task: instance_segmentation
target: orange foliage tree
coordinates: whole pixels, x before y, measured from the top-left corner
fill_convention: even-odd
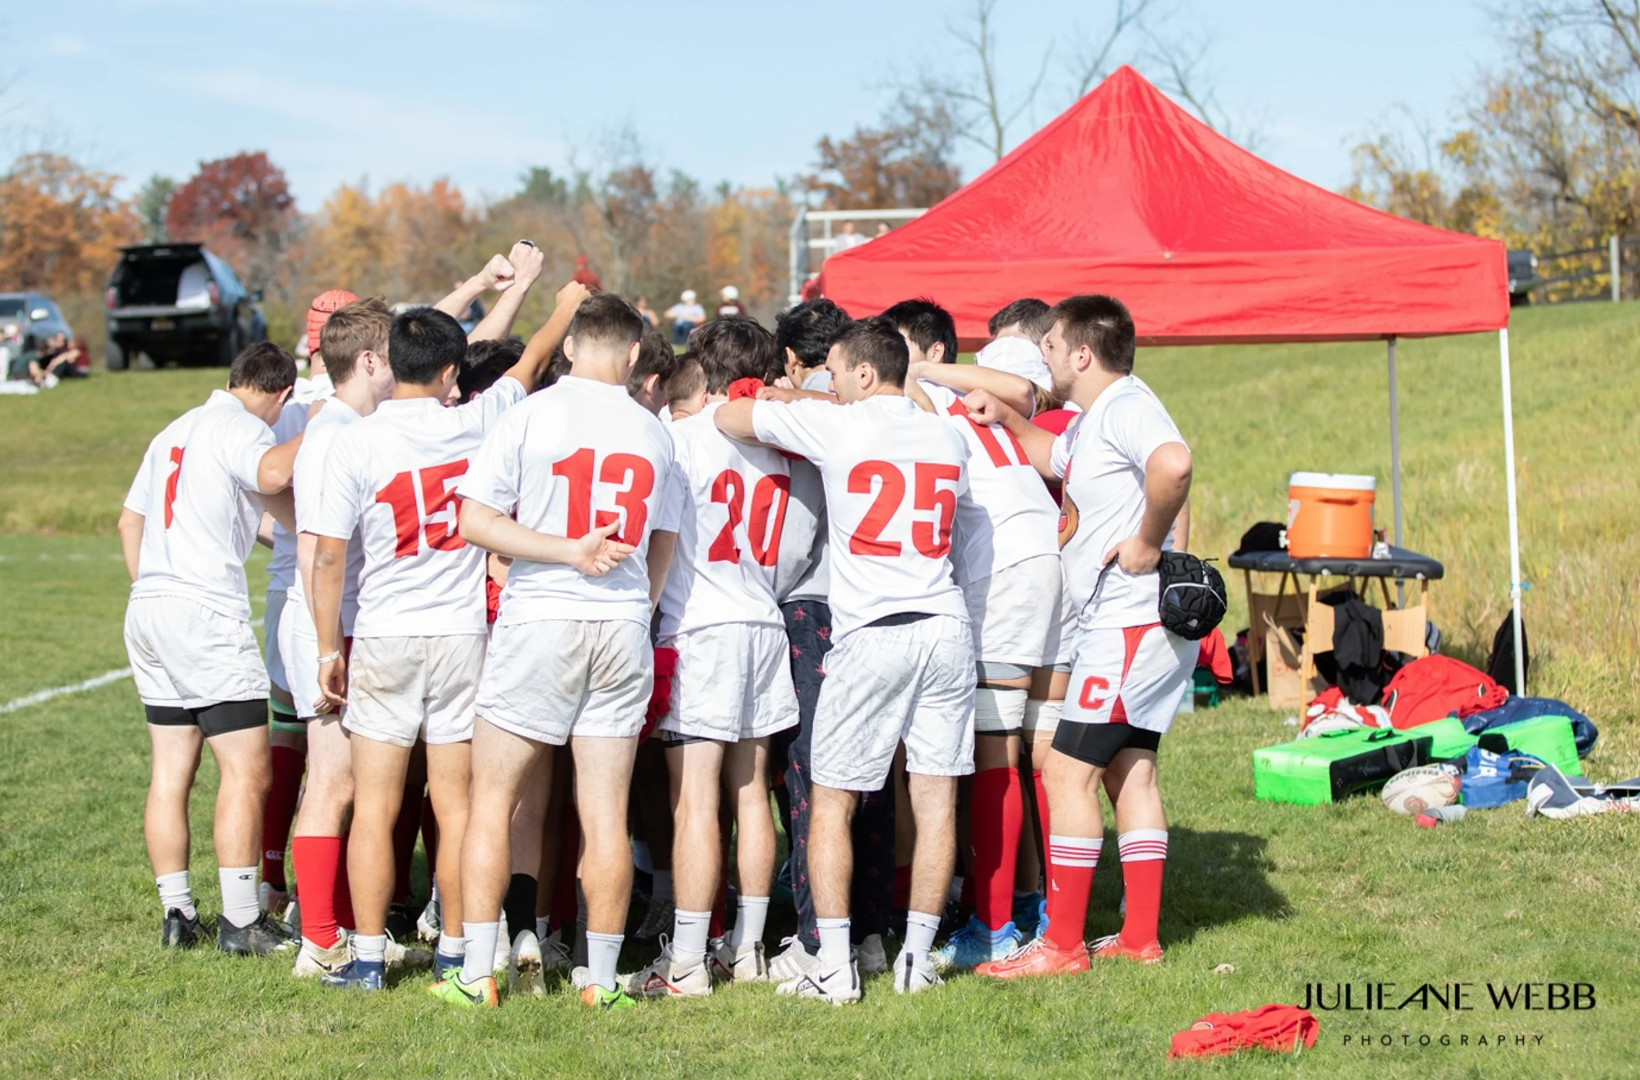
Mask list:
[[[36,289],[57,294],[84,293],[102,288],[114,266],[118,247],[141,240],[142,224],[130,205],[114,195],[118,176],[87,169],[66,156],[35,152],[18,158],[0,180],[0,289]]]

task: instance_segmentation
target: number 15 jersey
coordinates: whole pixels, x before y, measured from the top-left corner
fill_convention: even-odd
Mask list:
[[[826,501],[830,558],[830,601],[835,641],[880,618],[900,614],[950,615],[968,621],[967,607],[952,574],[952,527],[984,513],[969,497],[968,448],[964,438],[945,419],[924,412],[902,395],[878,395],[845,406],[817,400],[784,403],[757,401],[751,417],[758,440],[808,458],[820,468]]]
[[[380,404],[375,412],[338,432],[327,456],[318,512],[300,527],[319,536],[348,540],[357,530],[364,549],[354,634],[359,637],[414,637],[486,633],[485,552],[466,544],[459,535],[457,487],[486,434],[506,410],[526,397],[523,385],[505,376],[475,400],[450,409],[434,398],[393,399]]]
[[[595,528],[620,523],[612,538],[637,549],[605,575],[590,578],[571,566],[516,560],[510,568],[497,623],[508,626],[541,620],[632,621],[648,626],[651,612],[647,554],[652,531],[677,532],[681,498],[672,481],[673,444],[661,422],[630,397],[624,387],[567,375],[506,415],[493,431],[459,490],[462,498],[476,500],[543,534],[579,539]]]

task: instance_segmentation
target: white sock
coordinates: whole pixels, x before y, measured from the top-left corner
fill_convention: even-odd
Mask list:
[[[647,841],[638,840],[631,843],[633,863],[636,870],[648,873],[654,872],[650,850]]]
[[[454,958],[464,957],[465,938],[452,936],[441,932],[438,939],[437,952],[441,955]]]
[[[907,926],[903,952],[911,954],[917,967],[925,967],[931,962],[929,955],[941,922],[941,916],[914,911],[909,911],[907,915]]]
[[[674,966],[680,970],[689,970],[701,963],[704,959],[708,939],[711,911],[685,911],[680,909],[675,911],[674,932],[671,942]]]
[[[743,946],[747,946],[762,940],[770,901],[769,897],[749,897],[741,894],[738,901],[738,909],[736,922],[731,934],[730,943],[737,955]]]
[[[385,959],[386,936],[385,935],[355,935],[352,939],[353,951],[355,959],[364,962],[384,963]]]
[[[960,903],[961,899],[964,882],[964,877],[961,875],[954,875],[948,889],[948,901],[952,903]]]
[[[157,886],[163,914],[168,914],[171,909],[179,910],[187,919],[197,919],[197,911],[193,903],[188,871],[185,870],[157,877],[155,881]]]
[[[261,914],[258,897],[258,866],[239,868],[219,868],[219,879],[222,901],[222,914],[232,925],[242,928],[254,923]]]
[[[540,916],[536,918],[535,931],[538,941],[545,941],[548,936],[549,917],[545,916]]]
[[[471,985],[479,980],[493,975],[496,947],[500,930],[500,922],[484,923],[462,923],[466,942],[461,977],[462,982]]]
[[[618,988],[616,972],[620,950],[624,939],[624,934],[602,934],[588,931],[586,935],[589,982],[612,991]]]
[[[816,922],[820,941],[819,958],[822,964],[829,966],[838,966],[848,962],[850,950],[850,919],[845,917],[835,919],[817,918]]]
[[[670,900],[674,899],[673,886],[673,874],[671,870],[657,870],[652,871],[653,884],[652,898],[658,900]]]

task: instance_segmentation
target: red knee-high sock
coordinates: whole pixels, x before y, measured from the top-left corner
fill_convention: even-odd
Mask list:
[[[1157,940],[1162,881],[1167,851],[1167,831],[1157,829],[1137,829],[1121,834],[1118,839],[1126,897],[1126,913],[1121,936],[1123,943],[1139,949]]]
[[[891,902],[894,909],[903,910],[909,909],[909,896],[911,884],[911,865],[907,865],[895,867]]]
[[[262,880],[281,890],[288,888],[285,867],[287,842],[298,802],[305,765],[305,752],[286,746],[272,746],[271,751],[272,780],[264,806],[263,832]]]
[[[292,861],[296,879],[302,919],[302,936],[323,949],[335,945],[339,925],[336,901],[338,890],[338,875],[345,873],[345,845],[342,837],[310,836],[297,836],[291,842]]]
[[[722,845],[720,867],[720,879],[709,922],[709,939],[723,938],[725,932],[729,871],[729,831],[725,829],[722,836]]]
[[[1049,926],[1045,936],[1055,947],[1065,951],[1082,946],[1088,904],[1095,869],[1102,844],[1102,837],[1084,838],[1050,835],[1048,841],[1048,884],[1047,911]]]
[[[356,929],[357,924],[351,902],[351,895],[348,874],[347,846],[350,841],[349,836],[343,836],[337,856],[337,868],[335,874],[335,886],[333,894],[333,903],[337,924],[350,930]]]
[[[563,811],[562,838],[560,847],[559,862],[550,921],[553,929],[570,928],[572,937],[578,914],[578,901],[576,887],[580,840],[579,817],[574,806],[567,801]]]
[[[973,778],[973,799],[970,831],[974,855],[974,887],[975,915],[992,931],[998,930],[1012,918],[1012,900],[1016,863],[1023,819],[1023,797],[1017,769],[1004,767],[978,771]]]

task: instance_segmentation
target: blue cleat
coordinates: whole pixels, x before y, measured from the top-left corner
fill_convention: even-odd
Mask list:
[[[372,991],[382,990],[384,986],[385,963],[381,961],[364,961],[355,959],[331,972],[321,976],[320,983],[326,987]]]
[[[1016,894],[1013,901],[1012,914],[1014,924],[1027,941],[1039,936],[1041,929],[1046,925],[1044,897],[1038,891],[1025,894]]]
[[[438,982],[453,978],[459,975],[464,963],[464,958],[460,956],[450,956],[435,952],[433,963],[433,973],[434,981]]]
[[[940,970],[971,970],[980,964],[1008,957],[1024,940],[1024,936],[1017,930],[1014,921],[1008,921],[1000,930],[992,931],[976,918],[972,917],[968,924],[952,934],[945,945],[933,951],[931,957],[934,967]]]

